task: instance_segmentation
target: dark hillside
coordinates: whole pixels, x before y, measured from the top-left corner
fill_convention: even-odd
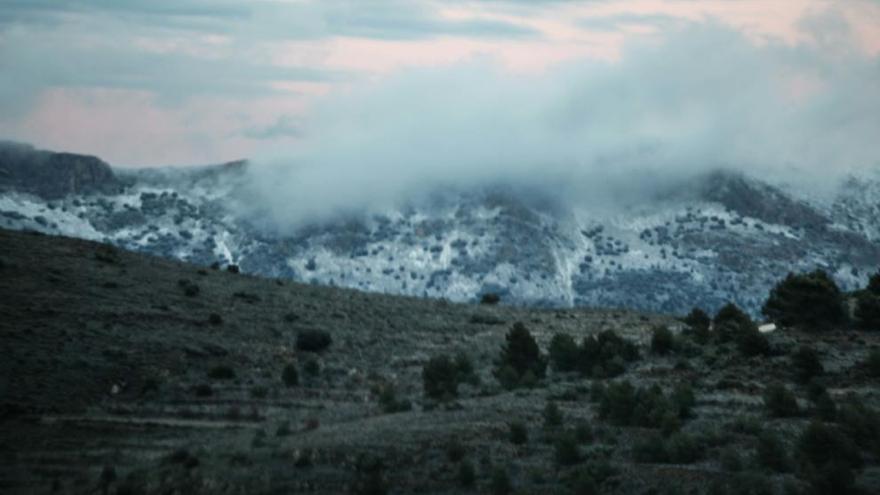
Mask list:
[[[699,338],[681,335],[684,326],[671,317],[610,310],[533,310],[494,305],[467,305],[290,283],[168,261],[81,240],[0,230],[0,489],[1,493],[450,493],[499,491],[504,479],[524,493],[554,493],[594,486],[602,493],[639,493],[688,486],[700,493],[713,485],[738,485],[741,475],[780,488],[785,484],[804,490],[812,483],[797,469],[795,441],[816,414],[801,373],[793,373],[790,355],[804,343],[817,350],[828,398],[841,405],[851,398],[873,407],[878,401],[876,382],[862,363],[879,338],[870,332],[828,332],[821,335],[771,334],[769,352],[748,357],[735,342],[698,344]],[[864,486],[877,487],[880,426],[867,411],[858,422],[864,440],[878,427],[878,444],[858,444],[863,462],[850,468]],[[780,475],[755,460],[763,432],[781,432],[789,469]],[[797,394],[796,416],[776,418],[764,408],[764,397],[777,381]],[[529,335],[534,336],[544,360],[535,374],[516,349],[534,350]],[[516,322],[518,342],[504,339]],[[430,398],[423,388],[423,377],[431,381]],[[510,362],[498,362],[503,345]],[[672,335],[653,329],[667,325]]]

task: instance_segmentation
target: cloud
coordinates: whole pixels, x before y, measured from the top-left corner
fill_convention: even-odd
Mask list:
[[[552,196],[594,207],[632,202],[714,168],[733,168],[764,179],[808,185],[825,184],[845,173],[880,166],[880,150],[875,143],[880,126],[880,60],[850,49],[845,57],[821,44],[791,46],[766,40],[758,45],[732,29],[710,22],[685,26],[666,35],[661,42],[630,43],[618,62],[576,61],[539,75],[510,74],[500,67],[477,60],[447,68],[405,70],[345,95],[334,95],[312,108],[311,118],[303,123],[304,139],[287,153],[255,161],[249,213],[271,220],[276,228],[288,229],[341,214],[355,214],[400,204],[440,190],[502,184],[535,187]],[[837,35],[835,45],[849,43]]]
[[[281,115],[275,121],[268,125],[264,126],[252,126],[245,129],[242,133],[243,136],[252,139],[270,139],[297,137],[301,137],[303,132],[299,120],[289,115]]]
[[[618,31],[626,26],[637,25],[668,29],[682,24],[684,20],[678,17],[662,14],[644,14],[622,13],[620,14],[596,16],[583,18],[577,21],[577,25],[583,28],[594,31]]]

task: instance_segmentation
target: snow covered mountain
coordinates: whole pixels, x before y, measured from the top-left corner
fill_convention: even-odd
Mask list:
[[[49,196],[20,178],[21,166],[10,165],[10,158],[0,153],[0,227],[33,230],[104,241],[129,249],[204,264],[237,264],[244,272],[375,291],[469,301],[487,292],[500,293],[503,302],[553,306],[588,305],[683,313],[696,306],[712,311],[731,299],[755,313],[772,285],[790,271],[826,268],[845,289],[859,287],[880,264],[880,181],[875,178],[849,178],[834,198],[817,201],[736,173],[716,171],[689,180],[647,202],[631,208],[597,212],[500,186],[444,194],[394,210],[303,227],[294,232],[281,234],[265,229],[233,207],[248,179],[248,165],[243,162],[189,169],[117,170],[109,176],[87,172],[104,180],[83,189],[51,187]],[[32,179],[40,183],[55,180],[39,174]],[[9,180],[11,168],[16,170],[16,181]]]

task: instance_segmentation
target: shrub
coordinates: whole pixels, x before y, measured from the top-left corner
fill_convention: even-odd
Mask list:
[[[791,273],[774,287],[762,309],[762,313],[769,318],[785,326],[802,328],[812,330],[822,330],[829,329],[844,322],[845,316],[842,294],[836,284],[827,273],[821,270],[817,270],[810,273],[796,275]]]
[[[551,401],[547,403],[543,412],[544,426],[546,428],[553,428],[560,427],[563,422],[563,415],[556,403]]]
[[[635,344],[623,338],[611,331],[603,331],[598,334],[584,338],[581,347],[580,371],[585,375],[597,378],[606,378],[616,376],[624,372],[627,363],[638,359],[638,350]]]
[[[235,372],[230,366],[226,365],[217,365],[209,370],[208,375],[209,378],[220,380],[227,380],[235,378]]]
[[[777,472],[787,472],[790,467],[790,460],[786,449],[778,435],[771,431],[765,431],[758,436],[756,450],[756,463],[759,467],[771,470]]]
[[[803,431],[798,439],[797,451],[801,460],[806,466],[806,470],[814,470],[835,462],[843,462],[848,468],[860,468],[862,464],[861,456],[857,447],[847,435],[839,429],[817,422],[813,422]]]
[[[457,387],[459,382],[458,369],[450,357],[446,355],[441,355],[430,359],[424,366],[422,374],[424,391],[427,396],[436,399],[440,399],[456,397],[458,393]]]
[[[303,370],[305,374],[312,377],[317,376],[320,372],[320,365],[318,361],[314,358],[310,358],[305,361],[303,366]]]
[[[447,447],[446,451],[448,459],[452,462],[457,462],[461,461],[464,457],[466,453],[465,448],[459,441],[453,440]]]
[[[688,326],[691,333],[698,342],[703,342],[707,341],[710,335],[710,328],[712,321],[710,317],[702,310],[698,308],[693,308],[691,312],[682,320]]]
[[[213,395],[213,390],[211,386],[207,384],[199,384],[193,387],[193,391],[197,397],[209,397]]]
[[[385,479],[385,466],[381,460],[361,456],[356,463],[356,476],[351,490],[358,495],[383,495],[387,493],[389,489],[388,483]]]
[[[555,458],[558,465],[563,466],[568,466],[576,464],[581,461],[581,453],[576,439],[574,435],[567,432],[558,437],[555,444]]]
[[[870,276],[866,289],[869,292],[875,295],[880,296],[880,269],[878,272]]]
[[[262,386],[255,386],[251,388],[251,397],[258,399],[263,399],[267,397],[269,392],[269,388]]]
[[[700,460],[703,456],[704,450],[698,439],[688,433],[679,432],[670,437],[667,444],[667,450],[669,457],[668,461],[677,464],[689,464]]]
[[[817,353],[813,348],[806,346],[802,346],[791,356],[791,363],[797,380],[801,383],[807,383],[813,378],[823,373],[824,369]]]
[[[296,340],[296,348],[301,351],[314,352],[319,352],[324,350],[332,344],[332,338],[328,332],[321,330],[305,330],[298,333]]]
[[[178,286],[182,288],[185,295],[189,297],[193,297],[197,296],[200,292],[200,287],[196,284],[188,280],[184,279],[180,279],[178,282]]]
[[[638,438],[635,442],[633,448],[633,458],[635,462],[644,463],[659,463],[666,462],[669,456],[667,451],[665,442],[662,436],[655,432],[651,432],[645,436]]]
[[[854,314],[859,327],[865,330],[880,330],[880,295],[867,291],[863,291],[858,294],[856,298],[856,306]]]
[[[854,471],[846,462],[838,461],[833,461],[816,470],[813,470],[807,473],[813,493],[818,495],[831,494],[837,495],[858,494],[865,493],[855,487],[856,477]]]
[[[282,372],[282,380],[287,387],[293,387],[299,384],[299,376],[298,371],[296,367],[293,363],[288,363],[284,368]]]
[[[497,370],[496,376],[506,368],[512,369],[517,379],[513,386],[521,384],[527,373],[531,372],[533,379],[540,379],[545,376],[547,360],[542,355],[535,339],[521,322],[516,322],[506,336],[506,342],[502,349]]]
[[[210,324],[214,326],[218,326],[222,324],[223,323],[223,319],[222,318],[219,314],[215,313],[211,313],[209,316],[208,320]]]
[[[493,495],[509,495],[513,489],[509,476],[506,470],[499,467],[493,471],[490,484],[490,490]]]
[[[240,269],[238,265],[234,264],[231,264],[227,266],[227,272],[234,274],[238,274],[240,273]]]
[[[651,346],[651,350],[654,354],[663,355],[671,353],[675,347],[675,338],[671,331],[666,326],[657,326],[652,329]]]
[[[747,327],[741,328],[736,338],[737,346],[740,352],[747,357],[751,357],[761,355],[768,355],[770,352],[770,345],[765,335],[761,334],[757,327],[753,323]]]
[[[469,461],[465,460],[460,463],[458,472],[458,476],[459,484],[463,487],[467,488],[472,487],[475,483],[476,479],[476,475],[475,470],[473,464]]]
[[[830,421],[835,419],[837,411],[837,407],[835,403],[828,393],[826,388],[822,384],[816,380],[812,380],[809,384],[807,388],[808,397],[813,405],[814,413],[822,419]]]
[[[719,462],[723,470],[730,472],[739,472],[743,470],[744,466],[743,460],[742,458],[735,448],[730,447],[723,449],[719,457]]]
[[[527,428],[525,424],[520,422],[514,422],[509,425],[509,438],[511,442],[515,445],[522,445],[528,442],[528,432]]]
[[[691,417],[693,408],[696,404],[696,398],[692,387],[688,383],[683,383],[676,386],[671,395],[671,399],[677,416],[682,419],[687,419]]]
[[[496,293],[483,293],[480,299],[480,304],[487,305],[497,305],[500,301],[500,296]]]
[[[598,495],[600,492],[597,483],[591,475],[585,468],[577,472],[572,482],[571,490],[574,495]]]
[[[876,455],[880,455],[880,415],[875,411],[858,402],[853,402],[842,405],[837,412],[837,420],[844,432],[848,434],[861,448],[872,452]]]
[[[769,386],[765,389],[763,398],[765,406],[771,416],[780,418],[797,416],[800,411],[794,394],[781,384],[774,384]]]
[[[549,358],[555,370],[564,372],[571,371],[577,371],[581,352],[575,340],[569,334],[555,334],[552,339],[549,348]]]
[[[388,414],[409,411],[412,409],[412,404],[407,400],[401,400],[397,398],[396,391],[393,384],[387,383],[379,389],[379,395],[378,399],[383,411]]]
[[[880,349],[873,349],[868,355],[864,363],[864,365],[869,375],[876,378],[880,376]]]
[[[714,327],[717,327],[726,323],[732,323],[735,328],[740,328],[754,324],[751,319],[751,318],[733,303],[728,303],[719,310],[713,320]]]

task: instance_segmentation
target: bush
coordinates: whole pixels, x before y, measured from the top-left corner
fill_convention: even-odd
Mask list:
[[[480,304],[487,305],[497,305],[500,301],[500,296],[495,293],[486,293],[481,296],[480,300]]]
[[[824,369],[817,353],[813,348],[806,346],[802,346],[791,356],[791,363],[797,380],[801,383],[807,383],[813,378],[823,373]]]
[[[872,275],[869,279],[866,289],[866,291],[875,295],[880,296],[880,269],[878,272]]]
[[[230,366],[226,365],[219,365],[210,369],[208,373],[208,377],[212,379],[223,380],[235,379],[235,372]]]
[[[210,324],[214,326],[218,326],[222,324],[223,323],[223,319],[222,318],[219,314],[215,313],[211,313],[209,316],[208,320]]]
[[[768,411],[771,417],[776,417],[780,418],[797,416],[800,412],[795,395],[784,386],[780,384],[774,384],[766,388],[763,396],[764,404]]]
[[[733,324],[733,328],[740,328],[753,325],[751,318],[733,303],[728,303],[719,310],[713,320],[714,327],[718,327],[726,323]]]
[[[675,345],[675,338],[671,331],[666,326],[657,326],[652,329],[651,346],[651,350],[654,354],[665,355],[674,351]]]
[[[778,435],[770,431],[764,431],[758,437],[756,452],[756,463],[759,467],[780,473],[787,472],[790,468],[790,461],[787,450]]]
[[[609,378],[623,373],[626,368],[626,363],[634,361],[639,358],[637,345],[623,338],[611,331],[604,331],[596,335],[584,338],[581,347],[581,353],[580,370],[584,375],[596,378]]]
[[[698,308],[693,308],[691,312],[682,320],[688,326],[691,333],[696,341],[703,343],[707,341],[710,335],[710,328],[712,321],[710,317],[702,310]]]
[[[556,403],[551,401],[547,403],[543,412],[544,424],[544,428],[556,428],[562,426],[563,420],[563,416]]]
[[[742,354],[748,357],[752,357],[762,355],[768,355],[770,352],[770,346],[766,336],[762,334],[753,323],[747,327],[741,329],[736,337],[737,347]]]
[[[296,348],[301,351],[314,352],[319,352],[324,350],[332,344],[332,338],[328,332],[321,330],[305,330],[298,333],[296,340]]]
[[[516,322],[506,336],[506,342],[502,349],[496,373],[502,383],[501,374],[506,373],[505,368],[512,370],[516,379],[515,383],[507,383],[508,386],[518,386],[524,384],[524,380],[530,372],[532,380],[542,379],[545,375],[546,369],[546,359],[541,353],[536,341],[531,334],[521,322]]]
[[[448,459],[452,462],[459,462],[464,458],[466,453],[465,448],[458,440],[453,440],[447,447],[446,451]]]
[[[522,445],[528,442],[528,431],[526,425],[520,422],[514,422],[509,425],[509,438],[511,442],[515,445]]]
[[[457,397],[458,393],[459,373],[458,368],[448,355],[441,355],[430,359],[424,366],[422,374],[424,391],[427,396],[436,399],[445,399]]]
[[[804,430],[798,439],[797,450],[799,456],[807,471],[818,469],[832,463],[841,462],[850,468],[860,468],[862,464],[861,456],[857,447],[849,437],[841,430],[818,422],[813,422]]]
[[[509,495],[513,490],[511,482],[506,470],[499,467],[493,471],[490,484],[490,490],[493,495]]]
[[[557,438],[555,445],[555,458],[558,465],[563,466],[568,466],[576,464],[581,461],[581,453],[576,439],[574,435],[570,433],[564,433]]]
[[[475,470],[473,464],[469,461],[465,460],[460,463],[458,473],[458,478],[459,484],[463,487],[467,488],[472,487],[475,483],[476,479],[476,475]]]
[[[868,355],[865,361],[864,365],[869,375],[876,378],[880,377],[880,349],[873,349]]]
[[[873,452],[875,455],[880,456],[880,415],[875,411],[857,402],[852,402],[847,404],[842,405],[837,412],[837,420],[843,430],[851,438],[863,449]]]
[[[865,330],[880,330],[880,295],[867,291],[863,291],[858,294],[856,298],[856,306],[854,314],[859,327]]]
[[[299,384],[299,376],[298,371],[296,367],[293,363],[288,363],[284,368],[282,372],[282,380],[284,384],[288,387],[293,387]]]
[[[687,383],[683,383],[676,386],[671,395],[671,399],[677,415],[680,419],[689,419],[692,415],[692,410],[696,404],[696,398],[692,387]]]
[[[549,348],[549,357],[554,369],[561,372],[575,371],[578,369],[581,352],[575,340],[569,334],[555,334],[552,339]]]
[[[845,314],[842,295],[836,284],[827,273],[820,269],[810,273],[796,275],[791,273],[774,287],[762,309],[762,314],[783,326],[796,327],[811,330],[826,330],[845,322]]]
[[[387,383],[379,389],[379,403],[383,411],[387,414],[409,411],[412,409],[412,404],[407,400],[401,400],[397,398],[396,391],[393,384]]]
[[[388,493],[389,487],[385,477],[385,466],[381,460],[361,456],[356,463],[356,476],[352,488],[353,493],[357,495],[383,495]]]
[[[200,287],[196,284],[188,280],[184,279],[180,279],[178,282],[178,286],[182,288],[185,295],[189,297],[193,297],[197,296],[200,292]]]
[[[728,472],[739,472],[743,470],[744,466],[743,459],[734,447],[729,447],[724,449],[723,449],[719,457],[719,462],[722,468],[723,469]]]
[[[704,450],[698,439],[688,433],[679,432],[670,437],[667,444],[668,462],[679,464],[688,464],[693,463],[701,459],[704,454]]]

